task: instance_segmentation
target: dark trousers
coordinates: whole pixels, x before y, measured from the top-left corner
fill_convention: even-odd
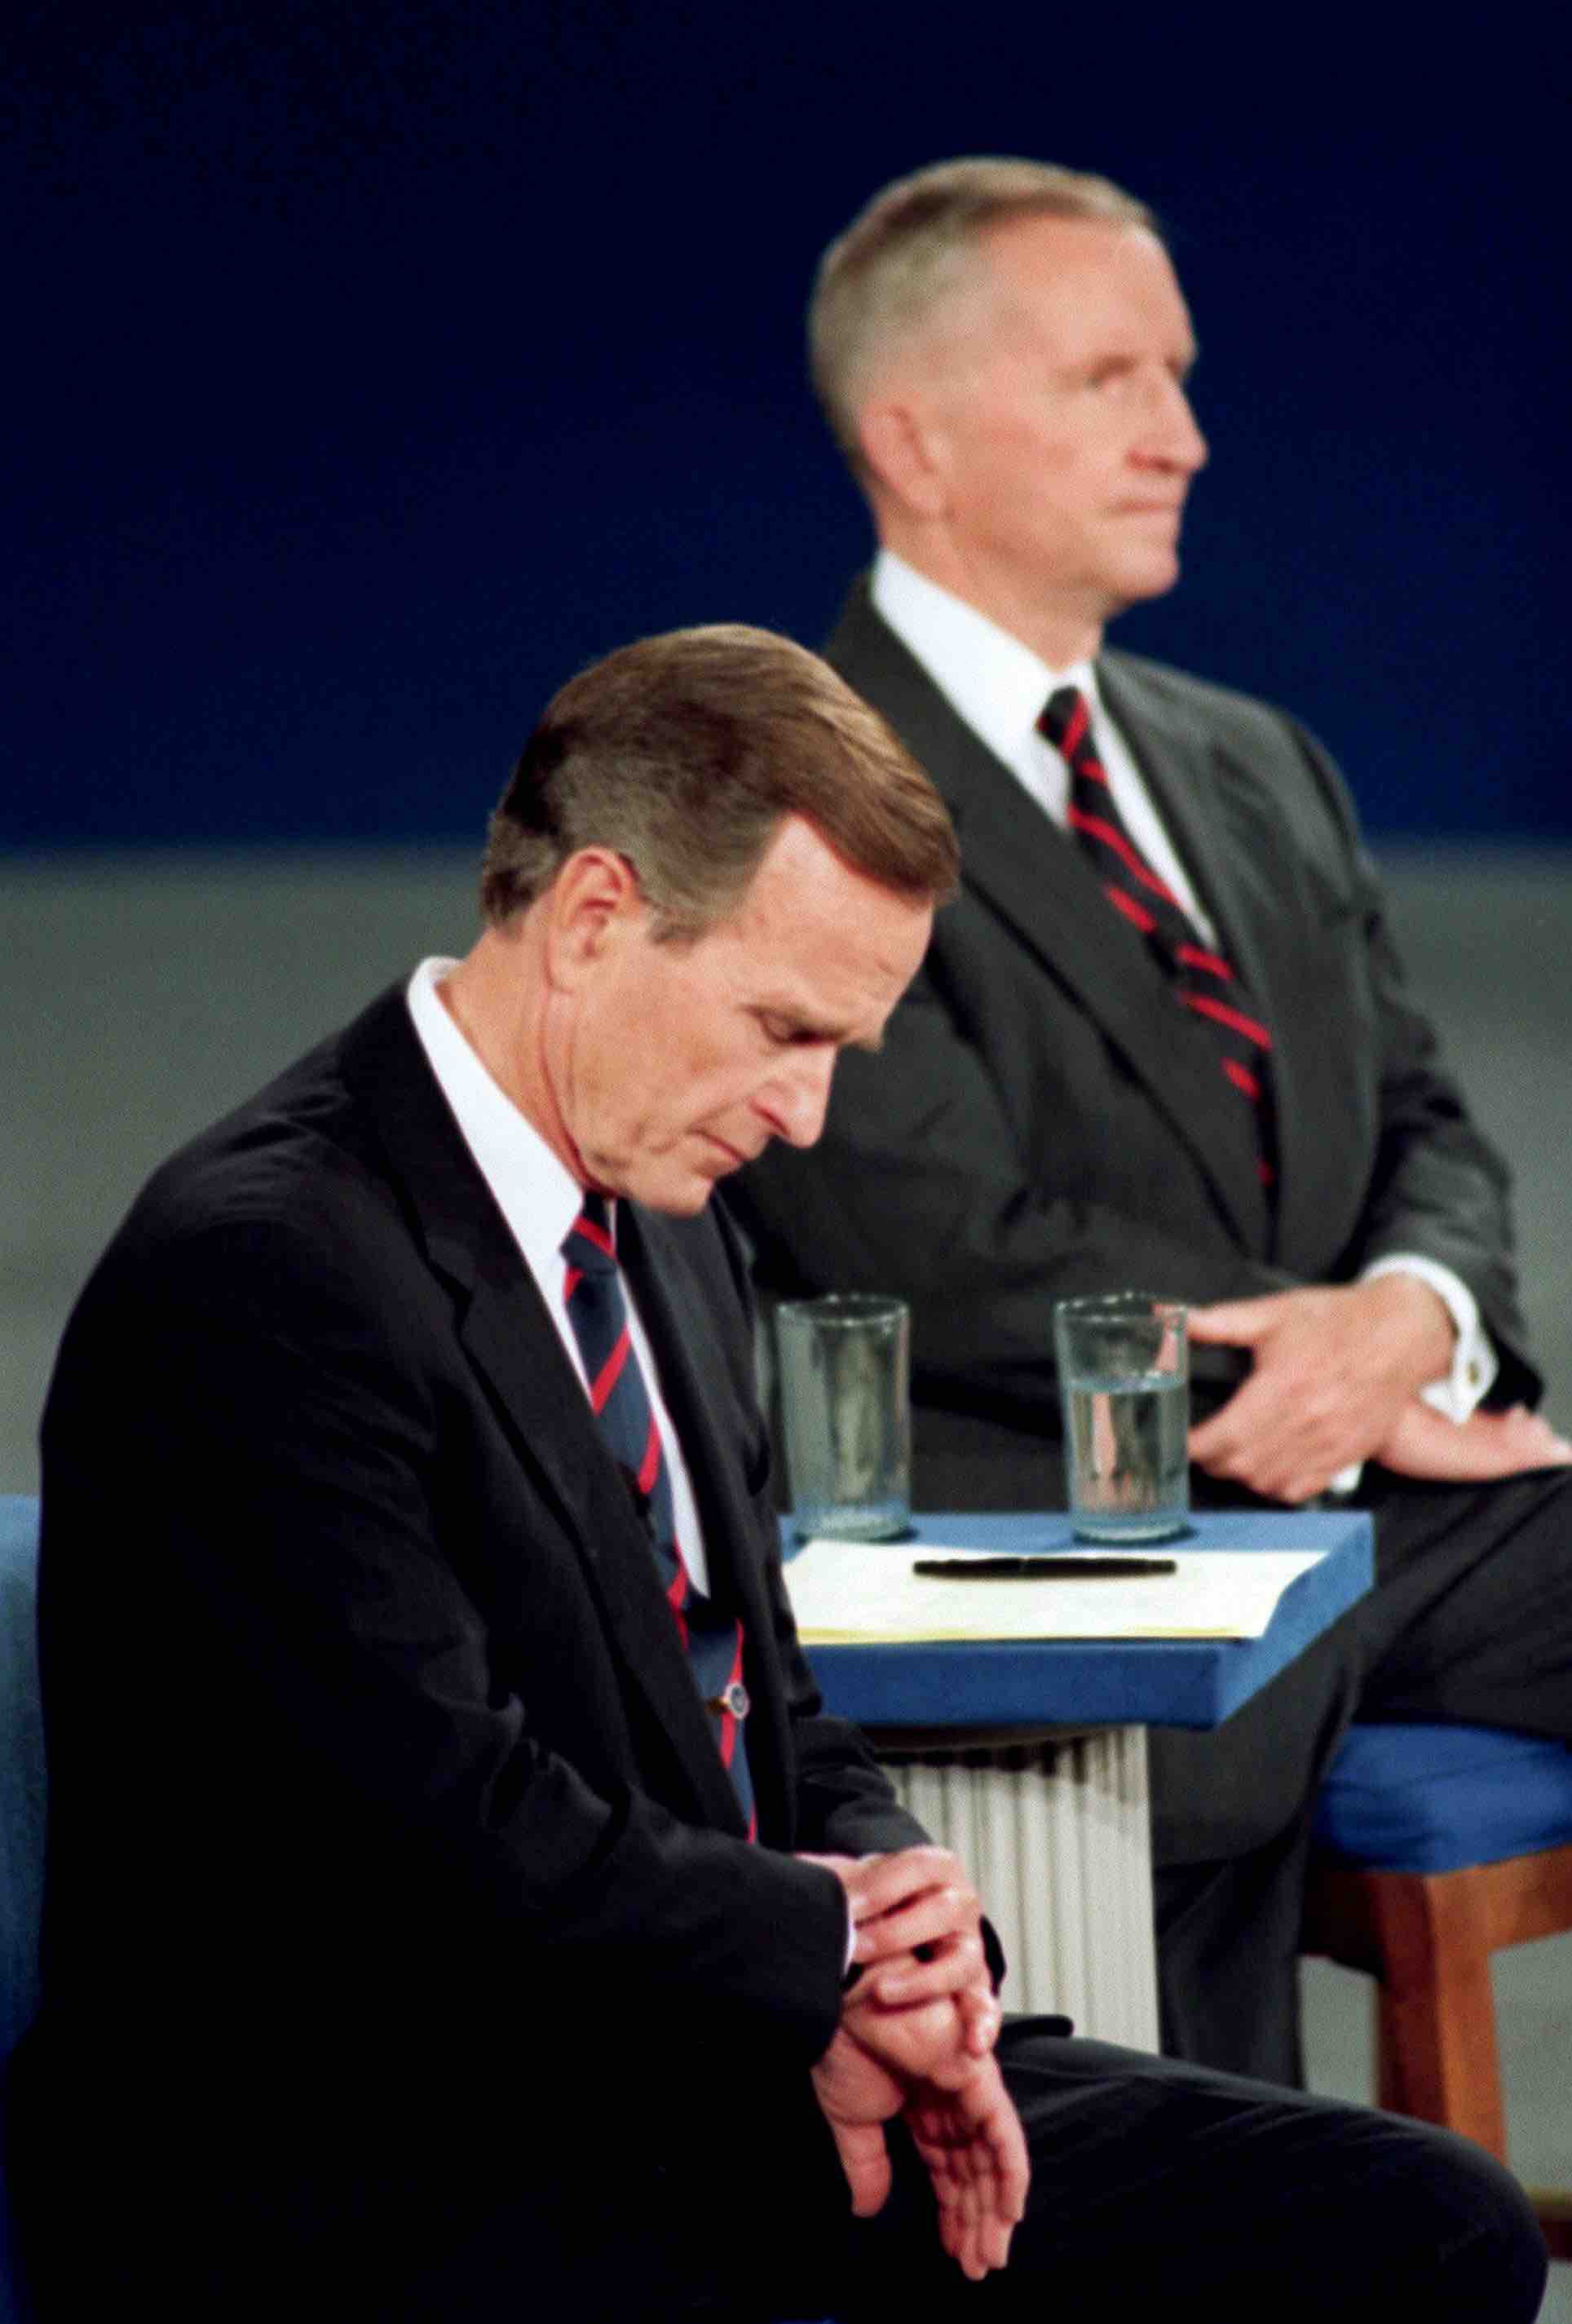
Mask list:
[[[1482,2149],[1407,2120],[1044,2031],[1045,2020],[1011,2019],[998,2051],[1034,2159],[1029,2204],[1005,2271],[975,2286],[941,2250],[926,2174],[896,2125],[890,2133],[896,2183],[877,2218],[853,2220],[838,2161],[804,2076],[761,2091],[743,2060],[711,2097],[710,2136],[674,2123],[668,2093],[603,2085],[603,2135],[580,2118],[571,2136],[550,2084],[512,2092],[474,2178],[449,2170],[448,2125],[437,2120],[407,2156],[408,2205],[357,2200],[352,2155],[325,2184],[317,2233],[298,2239],[291,2218],[244,2222],[249,2188],[226,2181],[227,2142],[208,2155],[209,2177],[159,2181],[159,2203],[116,2210],[120,2184],[90,2152],[34,2192],[34,2223],[57,2214],[51,2267],[35,2280],[42,2324],[70,2324],[143,2303],[185,2324],[777,2324],[788,2319],[867,2324],[1144,2316],[1200,2324],[1384,2324],[1410,2314],[1432,2324],[1531,2324],[1543,2295],[1545,2249],[1521,2189]]]
[[[1521,2190],[1504,2170],[1467,2142],[1404,2120],[1088,2042],[1045,2039],[1017,2020],[1000,2046],[1034,2157],[1033,2192],[1006,2272],[978,2287],[964,2282],[920,2232],[926,2191],[909,2172],[887,2221],[874,2221],[863,2273],[830,2304],[840,2324],[874,2324],[874,2319],[1127,2316],[1284,2324],[1362,2324],[1397,2315],[1503,2324],[1537,2315],[1547,2271],[1542,2242]]]
[[[593,2324],[612,2317],[655,2324],[773,2324],[786,2319],[867,2324],[1144,2316],[1209,2324],[1387,2324],[1399,2314],[1445,2324],[1529,2324],[1540,2305],[1546,2269],[1543,2244],[1521,2192],[1502,2167],[1468,2143],[1405,2120],[1040,2031],[1042,2020],[1008,2023],[999,2049],[1034,2157],[1032,2193],[1006,2270],[973,2285],[941,2250],[925,2173],[896,2130],[896,2187],[876,2218],[853,2221],[828,2138],[751,2116],[740,2093],[707,2155],[676,2153],[662,2171],[659,2217],[639,2213],[613,2184],[549,2251],[501,2219],[440,2282],[397,2310],[397,2324],[490,2324],[521,2316],[550,2324]]]

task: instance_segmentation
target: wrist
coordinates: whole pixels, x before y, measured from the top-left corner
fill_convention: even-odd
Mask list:
[[[1366,1279],[1364,1287],[1402,1340],[1402,1365],[1411,1392],[1415,1394],[1433,1381],[1446,1377],[1450,1370],[1457,1337],[1457,1326],[1446,1302],[1431,1284],[1408,1270],[1395,1268]]]

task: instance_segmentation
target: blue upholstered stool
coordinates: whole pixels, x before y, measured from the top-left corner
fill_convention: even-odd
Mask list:
[[[1505,2130],[1490,1969],[1494,1950],[1572,1929],[1572,1749],[1502,1729],[1437,1725],[1355,1726],[1336,1756],[1318,1807],[1315,1854],[1307,1892],[1303,1949],[1369,1973],[1377,1980],[1376,2064],[1379,2105],[1466,2134],[1505,2160]],[[1572,2198],[1537,2191],[1534,2198],[1553,2255],[1572,2258]]]

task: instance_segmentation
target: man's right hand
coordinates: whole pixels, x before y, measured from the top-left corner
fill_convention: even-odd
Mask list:
[[[1022,2126],[993,2055],[975,2056],[965,2041],[965,2021],[956,2002],[936,2002],[915,2008],[887,2007],[860,1987],[849,1995],[842,2021],[861,2046],[909,2085],[902,2112],[934,2188],[942,2245],[973,2280],[1006,2264],[1012,2230],[1023,2213],[1029,2180],[1029,2163]]]
[[[856,2213],[865,2217],[879,2209],[890,2189],[890,2168],[881,2125],[898,2111],[906,2121],[934,2188],[941,2244],[973,2281],[1007,2264],[1011,2234],[1024,2209],[1030,2167],[1021,2124],[993,2057],[972,2056],[964,2039],[964,2022],[954,2000],[943,1999],[901,2010],[884,2007],[859,1989],[848,1996],[841,2027],[814,2072],[814,2089],[836,2143]]]
[[[906,2098],[906,2083],[878,2061],[848,2028],[843,2019],[825,2052],[811,2070],[815,2094],[832,2135],[850,2190],[853,2212],[860,2217],[873,2216],[882,2206],[890,2190],[891,2172],[882,2125],[899,2112]]]
[[[1201,1469],[1273,1499],[1297,1504],[1315,1498],[1342,1471],[1372,1456],[1400,1425],[1406,1406],[1426,1383],[1445,1376],[1456,1334],[1447,1307],[1430,1285],[1409,1274],[1393,1273],[1351,1285],[1300,1286],[1255,1297],[1191,1307],[1189,1332],[1194,1344],[1245,1347],[1252,1356],[1251,1372],[1224,1405],[1190,1432],[1190,1456]]]
[[[933,2183],[939,2209],[939,2232],[943,2246],[974,2282],[1007,2264],[1012,2231],[1023,2214],[1029,2181],[1029,2160],[1018,2116],[995,2058],[974,2061],[958,2087],[945,2089],[932,2084],[919,2087],[904,2109],[904,2117]]]

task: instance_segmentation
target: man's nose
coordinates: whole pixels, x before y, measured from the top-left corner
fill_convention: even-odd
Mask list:
[[[828,1104],[835,1059],[834,1048],[828,1044],[804,1048],[773,1076],[760,1101],[774,1133],[795,1146],[807,1148],[814,1144],[822,1132]]]
[[[1192,474],[1206,463],[1209,448],[1200,429],[1185,387],[1165,369],[1154,375],[1149,399],[1147,423],[1141,447],[1146,456]]]

